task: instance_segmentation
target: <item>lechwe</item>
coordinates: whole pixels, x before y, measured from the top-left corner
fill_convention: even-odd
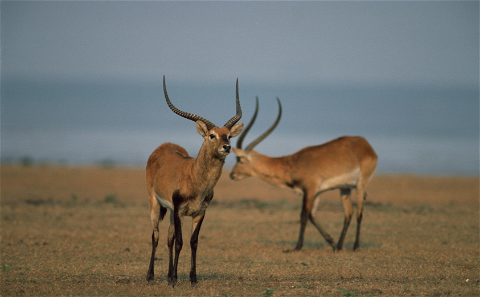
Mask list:
[[[236,115],[229,120],[222,128],[218,127],[209,121],[199,116],[181,111],[174,106],[170,101],[167,93],[164,75],[163,83],[165,98],[170,109],[175,113],[183,117],[196,122],[197,132],[205,139],[196,158],[190,157],[185,149],[175,144],[167,143],[160,145],[149,157],[146,168],[146,183],[148,191],[151,221],[153,229],[152,238],[152,252],[146,280],[154,280],[154,259],[159,237],[159,223],[164,217],[168,208],[170,212],[170,224],[168,232],[169,265],[168,274],[168,283],[175,287],[177,279],[177,267],[179,256],[183,243],[181,231],[183,216],[192,216],[192,233],[190,241],[191,249],[191,264],[190,279],[192,286],[197,282],[196,271],[196,254],[199,232],[208,204],[212,199],[214,193],[213,189],[220,177],[225,160],[231,149],[230,138],[239,135],[243,128],[243,124],[238,122],[242,116],[238,92],[238,78],[236,85]],[[173,247],[175,243],[175,257],[173,260]]]
[[[306,147],[291,155],[280,157],[270,157],[257,152],[252,149],[271,133],[275,128],[280,120],[282,111],[281,104],[278,98],[279,112],[275,123],[263,134],[242,150],[242,142],[255,120],[258,112],[258,97],[254,116],[238,139],[237,148],[232,148],[238,159],[229,177],[235,180],[241,180],[250,176],[256,176],[271,184],[282,187],[290,188],[303,195],[303,203],[301,215],[301,223],[299,237],[295,250],[300,250],[303,245],[305,227],[309,219],[314,225],[333,249],[342,250],[346,233],[350,223],[353,212],[350,195],[352,189],[356,188],[357,200],[357,226],[356,237],[353,249],[356,250],[360,244],[360,232],[363,210],[363,201],[366,197],[366,186],[375,171],[378,159],[376,153],[367,141],[362,137],[343,136],[320,145]],[[315,215],[319,201],[318,197],[322,192],[339,188],[345,214],[344,225],[336,247],[333,240],[320,224]]]

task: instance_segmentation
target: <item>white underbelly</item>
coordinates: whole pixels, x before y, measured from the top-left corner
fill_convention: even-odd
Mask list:
[[[318,191],[319,192],[337,188],[355,188],[359,178],[360,168],[359,168],[350,172],[340,175],[331,177],[322,181],[319,186]]]

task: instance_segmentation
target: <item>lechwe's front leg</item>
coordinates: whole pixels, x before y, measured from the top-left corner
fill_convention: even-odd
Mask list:
[[[168,272],[169,283],[173,288],[176,284],[177,280],[177,270],[179,257],[181,250],[183,246],[182,231],[182,218],[179,213],[177,208],[175,208],[171,217],[173,220],[173,225],[171,221],[169,232],[168,244],[169,252],[169,274]],[[173,252],[173,247],[175,250],[175,255],[172,264]]]
[[[177,281],[177,269],[180,252],[183,246],[182,231],[182,216],[173,214],[171,217],[172,221],[169,230],[168,240],[169,256],[169,264],[168,281],[170,285],[175,286]],[[198,244],[198,238],[200,230],[205,214],[205,212],[196,216],[192,217],[192,235],[190,240],[191,252],[191,263],[190,280],[193,287],[197,283],[196,268],[196,255]],[[173,251],[175,248],[175,256]]]
[[[308,190],[304,189],[304,196],[303,200],[301,216],[300,220],[301,224],[300,228],[299,237],[297,244],[294,250],[295,251],[302,249],[303,245],[304,238],[304,234],[307,222],[310,220],[325,239],[332,247],[335,250],[334,242],[330,235],[327,233],[316,219],[315,215],[316,209],[318,206],[318,197],[316,198],[316,190]],[[291,250],[287,250],[288,253]]]
[[[309,197],[309,192],[308,194],[305,190],[303,199],[302,210],[300,218],[300,229],[298,241],[296,246],[294,250],[295,251],[301,250],[303,246],[305,228],[309,218],[309,216],[313,206],[313,197]],[[291,250],[287,250],[288,253]]]
[[[318,205],[320,201],[320,200],[317,193],[316,195],[313,199],[314,199],[313,203],[313,207],[312,207],[310,212],[309,217],[310,220],[324,238],[327,242],[333,249],[335,252],[335,246],[334,241],[331,236],[327,233],[318,220],[316,215],[317,213]]]
[[[191,285],[193,286],[197,283],[196,268],[196,255],[198,243],[198,237],[200,230],[205,214],[205,213],[202,214],[192,218],[192,233],[190,242],[191,250],[191,266],[190,277]]]
[[[173,250],[175,242],[175,230],[173,218],[173,211],[171,211],[170,214],[170,224],[168,230],[167,244],[168,248],[169,262],[167,280],[168,278],[168,282],[171,286],[173,279],[173,273],[174,269],[173,260]]]

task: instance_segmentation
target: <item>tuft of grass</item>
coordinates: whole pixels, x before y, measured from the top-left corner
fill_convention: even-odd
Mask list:
[[[343,292],[343,295],[341,296],[348,297],[353,297],[357,296],[357,294],[349,291],[343,288],[339,288],[339,290]]]
[[[272,296],[275,290],[273,289],[267,288],[263,295],[267,297],[268,296]]]
[[[118,195],[112,194],[110,195],[106,195],[104,200],[106,204],[107,203],[118,203],[117,196]]]

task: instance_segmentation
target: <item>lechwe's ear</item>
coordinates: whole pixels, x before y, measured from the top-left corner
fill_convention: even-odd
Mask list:
[[[242,123],[237,123],[231,128],[230,129],[230,135],[231,137],[235,137],[239,135],[242,131],[244,127],[244,124]]]
[[[205,138],[208,134],[208,130],[209,132],[207,125],[202,121],[198,120],[197,122],[196,120],[196,127],[197,131],[201,136]]]

